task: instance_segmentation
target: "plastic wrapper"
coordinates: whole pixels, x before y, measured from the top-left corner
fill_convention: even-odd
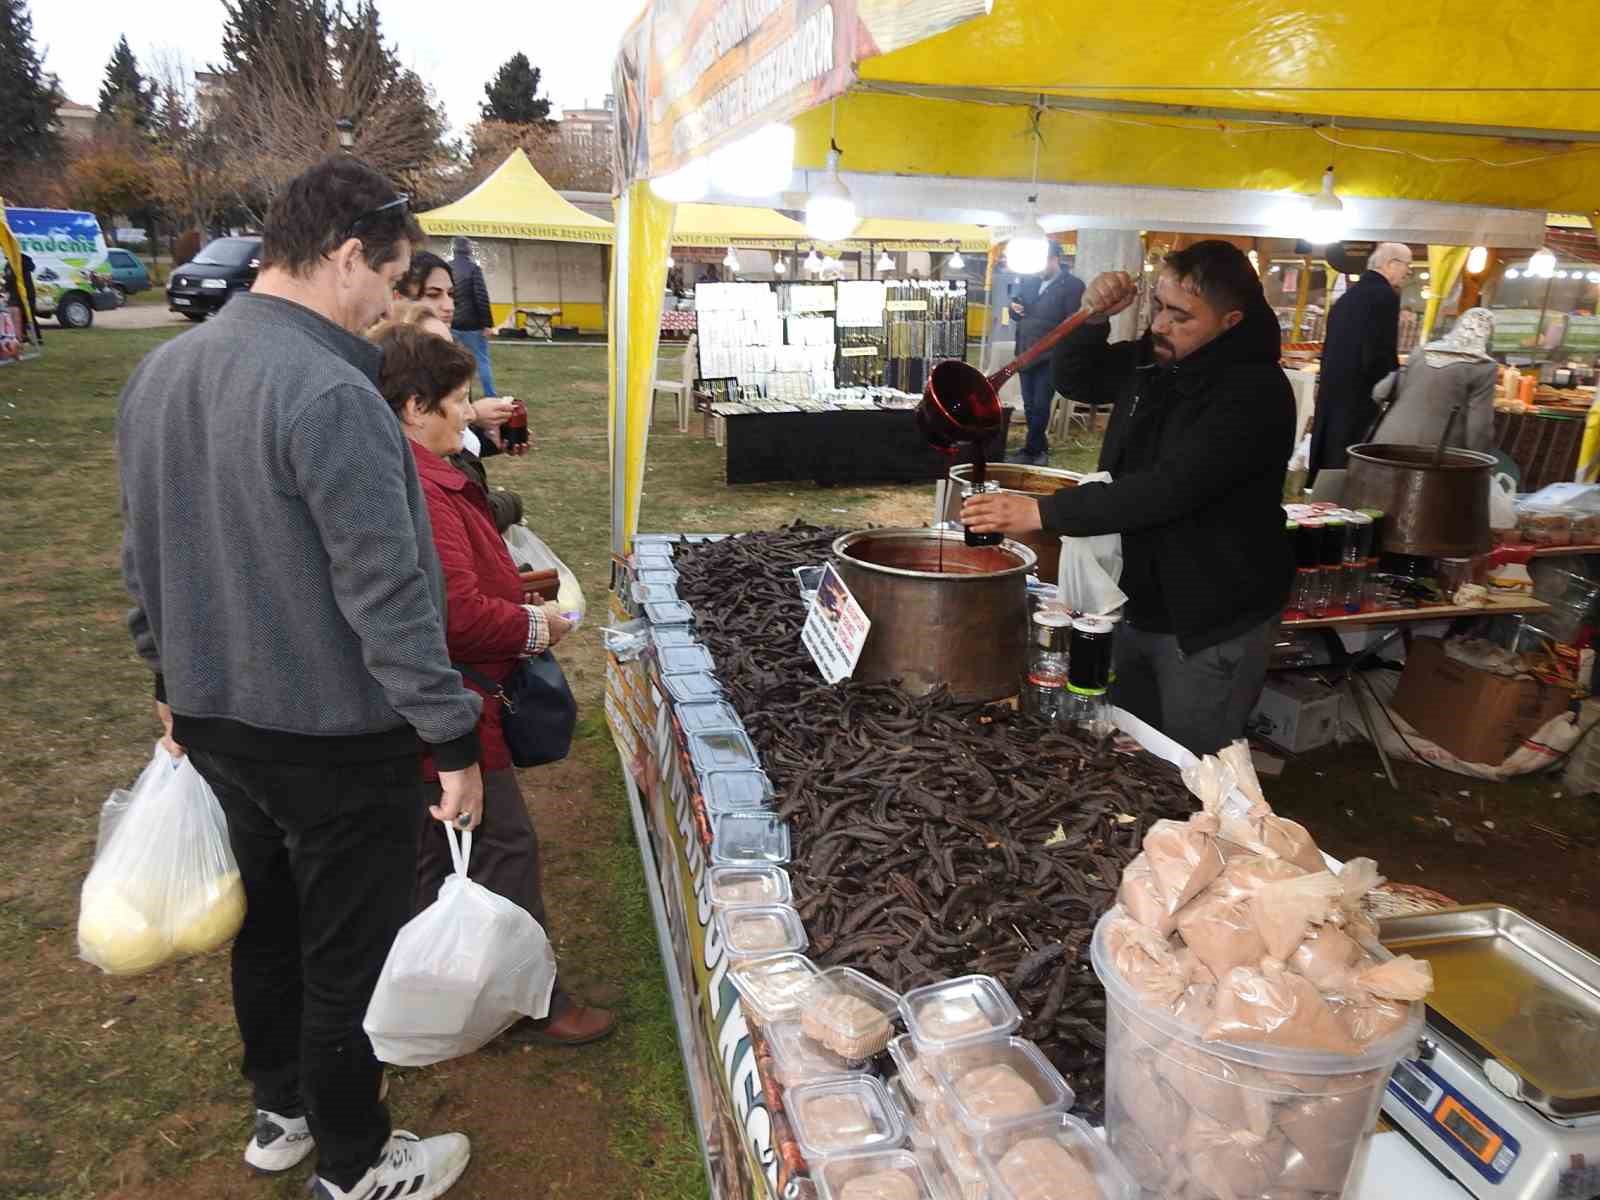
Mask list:
[[[1108,1073],[1117,1075],[1117,1090],[1121,1107],[1145,1141],[1152,1147],[1163,1148],[1174,1145],[1186,1126],[1190,1109],[1186,1102],[1157,1067],[1159,1056],[1147,1050],[1141,1051],[1124,1045],[1112,1064],[1108,1053]]]
[[[1143,849],[1150,869],[1159,883],[1169,910],[1174,913],[1203,891],[1222,871],[1225,862],[1214,838],[1220,825],[1216,817],[1201,812],[1185,822],[1158,820],[1153,824],[1143,840]]]
[[[1205,1038],[1236,1043],[1266,1043],[1274,1046],[1334,1054],[1354,1054],[1359,1049],[1328,1002],[1311,981],[1269,960],[1257,968],[1237,967],[1220,977],[1217,992],[1215,1021],[1205,1030]]]
[[[1230,889],[1213,887],[1179,913],[1178,928],[1187,946],[1220,981],[1236,967],[1257,964],[1266,954],[1266,945],[1252,910],[1249,896],[1231,895]]]
[[[228,837],[226,820],[216,797],[187,757],[174,759],[159,744],[125,801],[114,792],[102,814],[103,831],[94,861],[81,891],[78,930],[79,955],[107,973],[125,975],[144,972],[172,959],[217,949],[236,935],[245,914],[244,890]]]
[[[1156,1007],[1168,1007],[1175,1003],[1188,987],[1189,968],[1180,962],[1169,941],[1158,932],[1126,916],[1120,916],[1109,925],[1105,936],[1112,959],[1127,982]]]
[[[1357,971],[1350,976],[1336,1010],[1354,1041],[1364,1044],[1386,1037],[1400,1028],[1410,1016],[1410,1002],[1425,999],[1433,986],[1432,965],[1407,954]]]
[[[1324,993],[1338,993],[1347,985],[1352,970],[1364,957],[1364,950],[1343,930],[1330,924],[1311,931],[1295,950],[1289,960],[1290,965],[1298,972],[1310,980]]]
[[[581,619],[587,608],[585,596],[576,576],[545,542],[524,525],[512,524],[503,536],[515,564],[519,570],[556,570],[559,578],[559,588],[556,601],[559,610],[564,614],[575,614]]]
[[[1259,1134],[1248,1130],[1229,1128],[1196,1111],[1182,1140],[1181,1149],[1191,1186],[1201,1196],[1222,1200],[1263,1195],[1281,1173],[1287,1151],[1287,1140],[1279,1133]]]
[[[542,927],[525,909],[468,878],[472,834],[445,827],[455,870],[445,881],[436,900],[406,923],[395,937],[368,1006],[363,1025],[379,1061],[417,1067],[472,1053],[523,1017],[545,1017],[556,974],[555,957]]]
[[[1285,1104],[1278,1110],[1276,1124],[1290,1144],[1291,1156],[1286,1160],[1282,1177],[1283,1184],[1309,1190],[1338,1192],[1343,1186],[1356,1152],[1372,1124],[1373,1095],[1369,1090],[1361,1089],[1344,1093],[1314,1097]]]
[[[1288,960],[1295,952],[1312,926],[1326,923],[1344,893],[1338,880],[1331,872],[1319,871],[1291,879],[1267,884],[1252,896],[1249,903],[1269,956],[1280,962]]]
[[[1141,851],[1126,867],[1119,885],[1118,896],[1120,905],[1133,919],[1165,936],[1171,934],[1176,927],[1175,912],[1168,906],[1167,897],[1151,867],[1147,856]]]

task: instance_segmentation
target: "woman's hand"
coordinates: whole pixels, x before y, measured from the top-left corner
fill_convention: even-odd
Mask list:
[[[555,603],[551,602],[539,606],[546,619],[549,633],[549,646],[554,647],[573,629],[573,623],[564,616]]]
[[[514,406],[511,398],[499,397],[484,397],[473,401],[474,422],[488,431],[497,431],[511,416]]]

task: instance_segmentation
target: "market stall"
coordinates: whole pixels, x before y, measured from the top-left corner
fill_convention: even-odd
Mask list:
[[[1038,713],[982,704],[1015,692],[1028,629],[1022,577],[1037,559],[1009,543],[965,579],[943,568],[963,539],[920,529],[887,539],[875,568],[850,567],[849,538],[807,528],[720,541],[637,539],[660,293],[674,209],[649,183],[701,170],[709,200],[733,199],[718,164],[760,174],[752,140],[769,120],[792,124],[799,170],[779,172],[758,202],[1000,226],[1014,242],[1048,228],[1077,230],[1080,271],[1143,268],[1139,229],[1299,238],[1319,190],[1337,202],[1346,234],[1452,247],[1534,245],[1548,207],[1587,207],[1592,116],[1561,88],[1588,75],[1579,51],[1559,48],[1546,68],[1561,84],[1535,101],[1489,29],[1437,29],[1432,17],[1359,4],[1332,18],[1296,11],[1296,34],[1265,45],[1257,5],[1225,3],[1199,25],[1174,5],[1127,23],[1122,14],[997,3],[861,6],[833,0],[714,21],[714,6],[652,6],[627,37],[617,66],[622,164],[612,315],[613,540],[622,631],[610,638],[608,717],[628,767],[692,1084],[717,1196],[879,1194],[829,1171],[839,1148],[914,1146],[871,1185],[908,1197],[940,1194],[919,1170],[1003,1192],[1011,1146],[966,1105],[970,1071],[934,1066],[957,1120],[931,1127],[915,1069],[940,1036],[921,1027],[915,989],[970,971],[1011,1004],[955,1006],[956,1037],[983,1035],[982,1066],[1020,1112],[1104,1118],[1112,1152],[1152,1195],[1387,1195],[1398,1177],[1415,1197],[1463,1195],[1473,1169],[1451,1169],[1469,1136],[1429,1127],[1440,1153],[1430,1162],[1408,1142],[1373,1176],[1370,1129],[1393,1065],[1417,1030],[1352,1047],[1319,1014],[1299,1051],[1336,1049],[1334,1062],[1229,1060],[1279,1072],[1265,1108],[1249,1112],[1193,1074],[1142,1078],[1117,1030],[1135,1025],[1127,968],[1096,974],[1093,931],[1158,822],[1193,813],[1197,801],[1143,730],[1132,747],[1041,724]],[[1577,1144],[1473,1093],[1457,1126],[1483,1133],[1490,1173],[1544,1172]],[[1462,126],[1448,87],[1463,56],[1483,64],[1481,125]],[[873,625],[822,577],[809,610],[792,572],[832,558]],[[1002,608],[919,625],[944,609],[915,590],[971,586],[966,602]],[[1063,63],[1093,60],[1097,86],[1015,91],[1014,80],[1060,80]],[[814,619],[831,622],[834,645],[867,645],[855,671],[830,669]],[[1420,996],[1368,993],[1387,1021],[1421,1022]],[[1093,1172],[1102,1159],[1064,1134],[1039,1153]],[[1090,622],[1069,662],[1090,670],[1105,632]],[[1279,1094],[1283,1077],[1353,1078],[1344,1103],[1338,1084]],[[1504,139],[1544,133],[1549,152],[1513,158]],[[1412,87],[1392,87],[1395,42],[1410,46]],[[1082,683],[1089,722],[1117,721]],[[1331,138],[1339,142],[1336,197],[1324,179]],[[1190,29],[1194,36],[1151,40],[1148,25]],[[1548,1134],[1536,1144],[1506,1137],[1514,1125]],[[944,664],[923,688],[920,656]],[[758,915],[738,910],[753,898],[775,901]],[[902,1054],[881,1057],[892,1032]]]

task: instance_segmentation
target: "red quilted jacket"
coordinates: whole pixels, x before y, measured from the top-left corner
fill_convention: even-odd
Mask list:
[[[446,584],[446,640],[451,660],[497,682],[508,676],[526,647],[529,625],[519,575],[501,536],[496,532],[484,492],[451,463],[412,440],[412,447]],[[486,698],[478,728],[481,744],[481,768],[486,771],[513,766],[501,728],[501,705]],[[424,756],[425,777],[437,777],[431,756]],[[466,685],[481,694],[485,690],[469,679]]]

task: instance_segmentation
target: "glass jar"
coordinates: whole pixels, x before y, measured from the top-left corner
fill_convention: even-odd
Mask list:
[[[1022,706],[1025,712],[1052,723],[1060,723],[1064,720],[1069,671],[1069,639],[1071,619],[1065,612],[1041,608],[1032,618],[1029,657],[1022,692]]]

